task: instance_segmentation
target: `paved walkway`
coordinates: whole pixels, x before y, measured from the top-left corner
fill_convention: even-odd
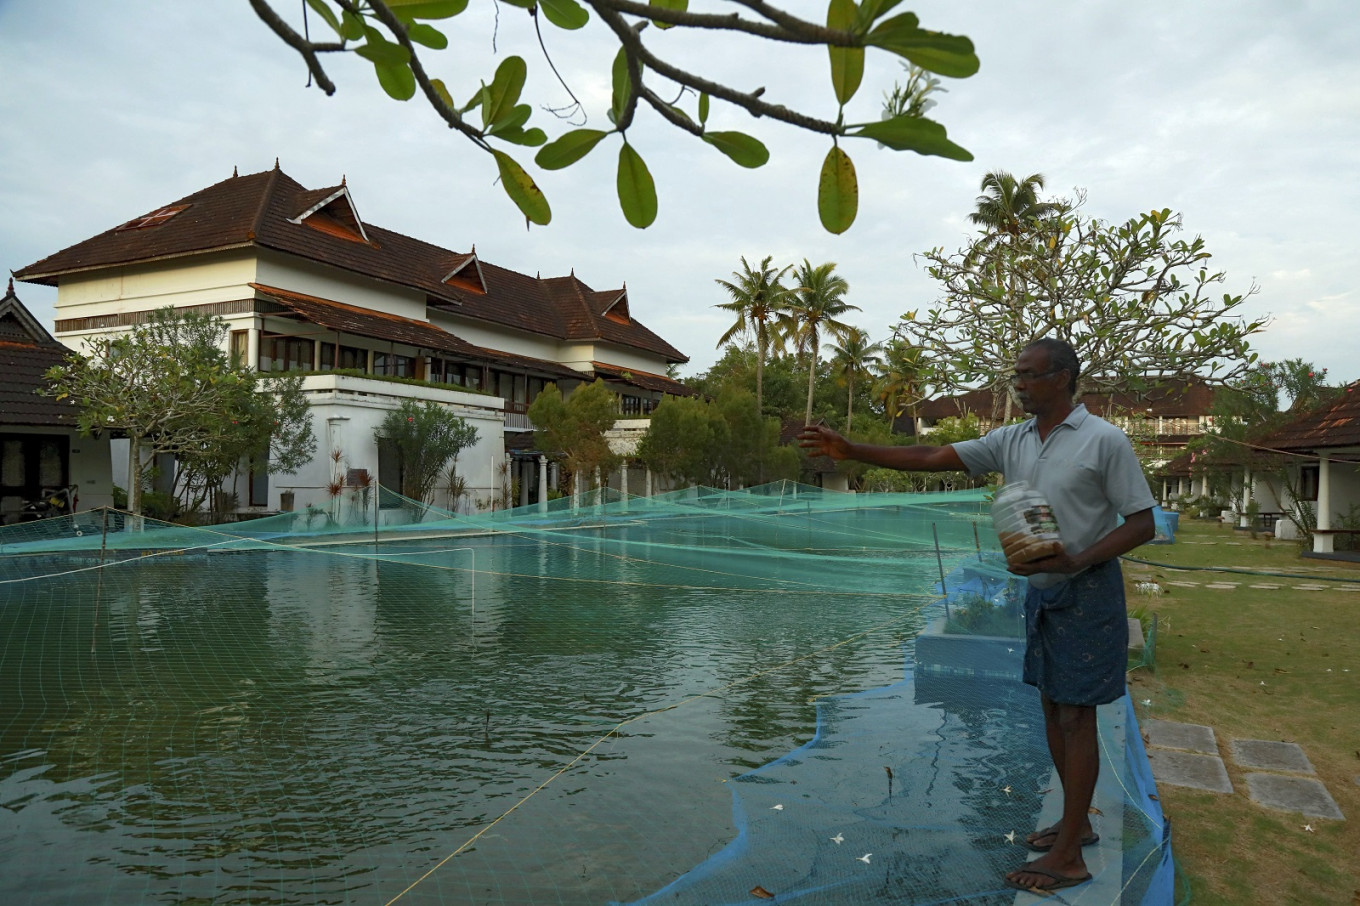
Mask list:
[[[1302,748],[1293,743],[1246,739],[1230,741],[1228,752],[1232,761],[1243,770],[1247,797],[1259,805],[1278,810],[1296,812],[1310,817],[1342,820],[1346,819],[1324,785],[1314,777],[1315,771]],[[1209,727],[1146,718],[1142,723],[1149,762],[1157,783],[1231,794],[1234,790],[1213,730]]]

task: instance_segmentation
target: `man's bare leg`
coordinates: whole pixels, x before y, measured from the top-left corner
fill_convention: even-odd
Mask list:
[[[1096,711],[1095,707],[1058,704],[1044,698],[1043,703],[1050,748],[1063,788],[1063,813],[1052,849],[1030,864],[1064,877],[1083,877],[1088,873],[1081,852],[1081,839],[1091,833],[1089,813],[1099,769]],[[1044,888],[1054,883],[1050,877],[1022,868],[1007,875],[1007,880],[1022,886]]]

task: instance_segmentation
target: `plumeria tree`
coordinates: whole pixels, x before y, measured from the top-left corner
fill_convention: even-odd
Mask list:
[[[952,390],[987,385],[1005,393],[1006,374],[1025,345],[1045,335],[1066,340],[1077,349],[1083,364],[1080,391],[1112,392],[1140,388],[1164,379],[1194,375],[1220,383],[1242,374],[1255,359],[1249,338],[1264,328],[1269,319],[1243,316],[1241,305],[1256,291],[1255,284],[1238,294],[1218,292],[1228,275],[1211,267],[1211,255],[1202,237],[1182,238],[1182,218],[1168,209],[1148,211],[1114,225],[1082,214],[1080,194],[1003,243],[985,231],[959,251],[930,250],[920,257],[939,286],[939,299],[927,308],[904,313],[894,335],[926,351],[941,389]]]
[[[714,105],[828,137],[830,146],[817,177],[819,217],[825,229],[840,234],[855,221],[859,189],[853,160],[844,146],[863,138],[893,149],[968,161],[972,154],[948,139],[944,126],[925,117],[924,97],[939,84],[935,77],[970,77],[980,66],[969,39],[924,28],[914,13],[897,10],[900,0],[830,0],[824,18],[807,19],[762,0],[738,0],[722,11],[691,11],[686,0],[502,0],[532,17],[541,69],[558,77],[567,106],[525,98],[530,66],[523,55],[507,54],[493,72],[467,72],[458,53],[438,54],[479,28],[465,14],[469,0],[305,0],[301,21],[288,19],[270,0],[248,0],[260,20],[303,59],[312,82],[328,95],[338,90],[325,61],[329,55],[353,53],[371,63],[383,91],[399,101],[419,97],[435,116],[493,160],[503,188],[530,223],[548,224],[552,211],[543,191],[515,154],[537,146],[534,162],[546,172],[570,167],[605,142],[617,145],[616,190],[623,215],[634,227],[645,228],[657,218],[658,204],[653,176],[631,131],[643,111],[749,169],[765,165],[771,152],[756,136],[718,126]],[[808,97],[767,98],[766,86],[728,84],[715,75],[711,43],[676,40],[670,31],[737,39],[748,53],[801,46],[825,47],[829,90],[822,108]],[[604,80],[611,88],[607,109],[587,112],[555,59],[567,31],[584,42],[591,19],[603,24],[616,51]],[[865,78],[869,50],[912,64],[922,74],[895,90],[883,119],[877,108],[860,117],[849,109]],[[537,123],[535,106],[548,107],[579,126],[551,137]],[[577,76],[581,85],[599,74]],[[593,116],[602,128],[583,125]]]
[[[74,354],[46,374],[49,395],[73,400],[79,408],[78,423],[81,431],[110,430],[122,432],[129,442],[128,507],[135,514],[141,514],[143,487],[149,481],[157,454],[172,454],[180,461],[179,486],[199,494],[198,503],[249,457],[267,460],[270,473],[291,473],[310,459],[316,444],[299,376],[263,376],[228,356],[225,350],[228,327],[222,318],[166,308],[155,311],[124,334],[96,336],[88,341],[84,354]]]

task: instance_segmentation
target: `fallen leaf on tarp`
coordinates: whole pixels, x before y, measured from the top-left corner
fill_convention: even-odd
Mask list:
[[[775,895],[758,885],[750,889],[750,894],[758,898],[767,899],[774,899]]]
[[[1159,797],[1157,795],[1153,794],[1149,794],[1150,799],[1155,801],[1159,801]]]
[[[1098,815],[1103,815],[1103,812],[1098,808],[1093,806],[1088,809],[1089,814]]]

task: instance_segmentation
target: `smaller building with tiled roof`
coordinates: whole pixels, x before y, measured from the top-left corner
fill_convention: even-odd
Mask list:
[[[1302,414],[1256,442],[1258,447],[1282,453],[1291,480],[1285,483],[1290,488],[1296,489],[1304,506],[1312,509],[1316,522],[1313,538],[1313,553],[1325,556],[1334,554],[1339,550],[1360,551],[1360,525],[1351,524],[1360,509],[1360,380],[1343,388],[1328,402]]]
[[[56,399],[47,389],[46,372],[65,362],[72,351],[53,338],[16,296],[12,278],[0,303],[0,407],[0,525],[21,520],[25,504],[39,500],[51,492],[69,487],[84,508],[112,504],[112,492],[108,437],[80,437],[76,424],[77,410],[73,401]]]

